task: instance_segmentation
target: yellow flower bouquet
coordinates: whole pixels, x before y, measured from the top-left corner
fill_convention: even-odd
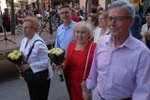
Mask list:
[[[59,48],[53,48],[48,51],[48,55],[52,62],[56,64],[57,65],[61,65],[59,64],[63,63],[65,54],[65,51],[63,49]]]
[[[9,53],[7,57],[8,60],[15,64],[20,65],[22,62],[23,55],[22,55],[21,51],[17,50],[13,50],[15,51]]]

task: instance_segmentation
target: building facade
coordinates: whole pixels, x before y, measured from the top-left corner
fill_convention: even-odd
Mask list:
[[[94,5],[95,6],[100,5],[102,8],[107,9],[108,6],[110,2],[111,4],[111,0],[91,0],[93,2],[90,3],[93,3],[88,5]],[[85,7],[86,0],[80,0],[79,5],[80,3],[80,7],[84,7],[83,6]],[[91,1],[89,0],[87,0],[89,1]]]
[[[76,3],[78,3],[80,7],[85,7],[86,3],[86,1],[90,1],[88,3],[88,7],[90,7],[100,5],[102,8],[107,9],[109,4],[113,1],[115,0],[14,0],[14,2],[16,2],[21,6],[18,8],[27,9],[31,9],[35,8],[44,9],[43,7],[48,7],[46,6],[51,5],[52,8],[55,8],[55,6],[60,4],[71,3],[72,5],[72,6]],[[150,6],[150,0],[129,0],[130,2],[140,4],[144,6],[144,10],[148,7]],[[3,10],[6,6],[7,8],[6,4],[6,0],[0,0],[0,6],[2,7],[0,7],[3,12]]]

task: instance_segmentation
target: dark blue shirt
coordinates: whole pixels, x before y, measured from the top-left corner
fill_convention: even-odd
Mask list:
[[[130,30],[132,35],[136,38],[139,39],[141,38],[140,32],[141,28],[141,19],[139,15],[137,13],[135,16],[135,20],[133,25],[132,26]]]

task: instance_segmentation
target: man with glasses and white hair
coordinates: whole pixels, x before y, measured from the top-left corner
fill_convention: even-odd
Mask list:
[[[134,6],[127,1],[125,0],[119,0],[112,2],[108,10],[108,25],[110,30],[110,34],[105,36],[103,39],[102,38],[96,48],[90,73],[86,81],[87,82],[86,87],[86,94],[84,95],[84,99],[87,100],[141,100],[150,100],[150,52],[146,46],[140,41],[133,37],[130,33],[130,28],[132,25],[134,21],[135,12],[134,10]],[[94,89],[93,94],[91,94],[91,89]]]

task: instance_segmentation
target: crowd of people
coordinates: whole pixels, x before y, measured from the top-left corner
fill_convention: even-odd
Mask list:
[[[70,24],[66,25],[66,21],[64,19],[62,25],[58,29],[56,36],[55,43],[55,47],[63,48],[66,52],[66,60],[59,66],[52,66],[54,67],[63,69],[65,74],[66,82],[68,90],[70,96],[70,100],[149,100],[150,96],[150,90],[149,85],[150,81],[149,76],[150,76],[149,72],[150,66],[150,52],[147,47],[140,38],[136,38],[133,34],[141,34],[142,30],[138,28],[142,27],[141,22],[138,23],[135,17],[136,12],[135,6],[126,1],[119,0],[112,3],[108,10],[106,11],[102,9],[97,13],[91,13],[87,14],[85,21],[78,21],[73,19],[76,17],[71,17],[71,13],[67,13],[70,7],[64,7],[60,8],[60,18],[68,18]],[[86,71],[87,70],[85,78],[86,82],[86,92],[83,94],[82,92],[81,83],[83,79],[85,69]],[[93,41],[94,45],[90,54],[90,59],[88,59],[88,65],[87,69],[85,66],[88,55],[88,50],[90,50],[90,45]],[[140,27],[132,29],[138,30],[138,33],[132,33],[131,28],[138,24],[133,24],[137,22]],[[145,29],[146,33],[143,33],[144,37],[147,39],[149,33]],[[146,22],[148,22],[149,13],[146,11]],[[90,28],[92,29],[92,37],[88,35]],[[73,28],[71,24],[73,20],[77,23],[74,26]],[[70,28],[70,31],[67,35],[67,32]],[[70,36],[71,33],[74,37]]]
[[[30,100],[47,100],[50,86],[51,79],[53,75],[53,69],[63,70],[64,76],[66,82],[67,88],[69,94],[70,100],[149,100],[150,98],[150,56],[150,10],[147,10],[145,14],[146,19],[146,23],[142,24],[142,19],[138,15],[138,8],[134,5],[127,1],[123,0],[114,0],[111,4],[107,10],[101,9],[97,10],[97,13],[93,12],[86,15],[82,10],[76,9],[79,7],[74,7],[73,9],[66,5],[59,8],[58,14],[62,22],[57,29],[54,47],[59,48],[65,50],[65,60],[59,65],[57,65],[53,62],[51,62],[47,54],[48,50],[45,43],[38,33],[39,22],[37,18],[32,16],[28,17],[24,17],[20,11],[19,14],[23,29],[25,36],[22,41],[20,46],[20,50],[23,54],[25,63],[17,66],[18,70],[23,73],[30,70],[34,74],[41,72],[48,69],[48,74],[47,78],[43,81],[26,81],[29,90]],[[83,80],[86,81],[85,85],[85,89],[84,94],[81,87],[81,83]],[[31,48],[33,49],[31,52]]]

